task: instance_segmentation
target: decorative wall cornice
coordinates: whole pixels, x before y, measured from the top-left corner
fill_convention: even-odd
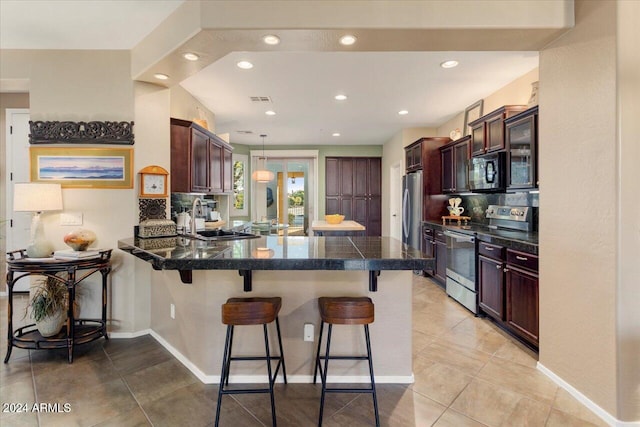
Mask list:
[[[53,121],[29,121],[30,129],[29,140],[30,144],[121,144],[134,145],[133,121],[129,122],[89,121],[91,122]]]

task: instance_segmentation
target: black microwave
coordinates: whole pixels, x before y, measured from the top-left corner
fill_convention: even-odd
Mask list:
[[[506,152],[499,152],[481,156],[473,157],[469,160],[469,187],[472,192],[504,192],[506,187],[505,184]]]

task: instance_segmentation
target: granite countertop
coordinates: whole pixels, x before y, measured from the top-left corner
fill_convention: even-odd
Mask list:
[[[241,240],[234,240],[210,242],[184,237],[146,238],[130,238],[119,240],[118,248],[152,264],[155,269],[182,270],[223,269],[236,270],[367,270],[371,271],[386,270],[422,270],[434,267],[434,259],[425,257],[423,253],[404,244],[399,240],[388,237],[323,237],[279,236],[273,235]]]
[[[491,243],[513,249],[538,255],[538,232],[529,232],[490,228],[484,224],[470,223],[466,225],[449,224],[445,225],[438,221],[423,221],[423,224],[428,225],[434,229],[445,230],[447,229],[464,233],[473,234],[480,240],[484,242]]]

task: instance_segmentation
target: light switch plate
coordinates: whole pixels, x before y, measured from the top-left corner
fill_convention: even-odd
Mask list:
[[[82,212],[64,212],[60,214],[60,226],[79,226],[83,224],[83,216]]]

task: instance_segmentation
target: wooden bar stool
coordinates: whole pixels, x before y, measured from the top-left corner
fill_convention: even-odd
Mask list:
[[[218,396],[215,426],[219,425],[222,396],[226,394],[261,393],[270,393],[272,424],[276,427],[276,418],[273,386],[281,365],[285,384],[287,383],[286,370],[278,316],[281,306],[281,297],[257,298],[230,298],[222,307],[222,323],[227,325],[227,329]],[[238,389],[229,390],[224,388],[229,384],[230,361],[254,361],[257,360],[267,360],[268,388]],[[265,345],[265,356],[232,356],[234,326],[262,325]],[[272,322],[275,320],[280,356],[272,356],[270,352],[267,324]],[[275,371],[272,376],[271,360],[278,360]]]
[[[371,352],[369,329],[368,325],[374,321],[374,305],[371,299],[367,297],[322,297],[318,299],[321,318],[321,324],[317,350],[314,374],[314,385],[316,381],[318,371],[322,382],[322,390],[318,425],[322,426],[325,393],[372,393],[376,426],[380,425],[374,376]],[[370,388],[327,388],[327,373],[329,360],[368,360],[371,385]],[[340,325],[363,325],[364,329],[367,352],[367,356],[330,356],[330,347],[333,324]],[[326,351],[324,356],[320,355],[324,324],[328,323],[328,330],[326,344]],[[320,360],[324,360],[324,369],[321,365]]]

